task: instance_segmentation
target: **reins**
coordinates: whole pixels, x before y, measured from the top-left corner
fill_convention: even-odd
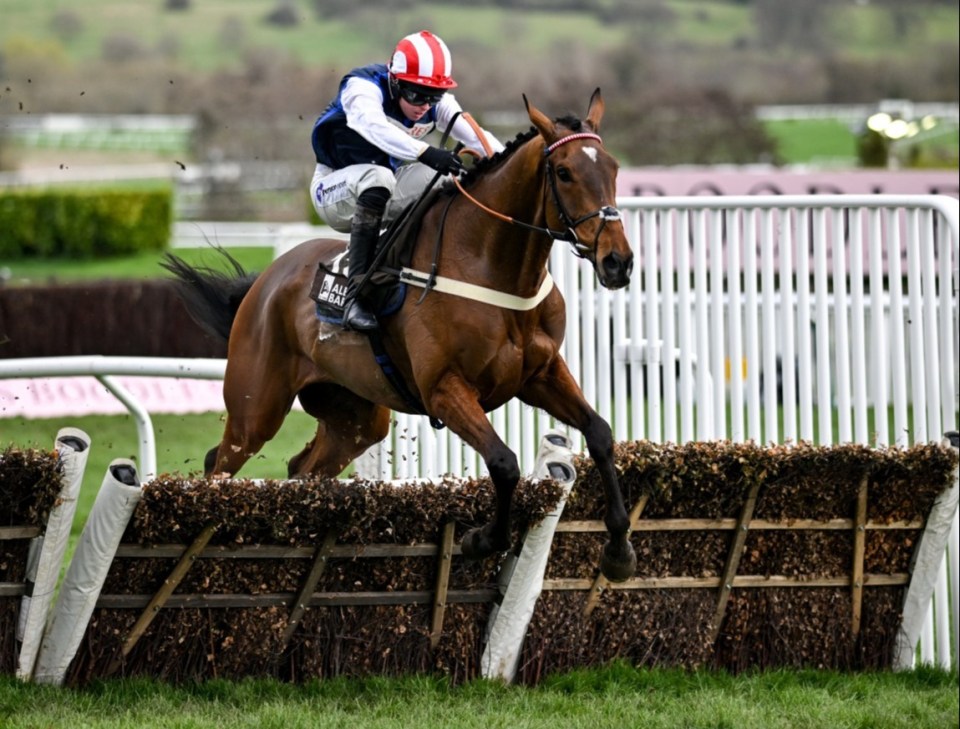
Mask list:
[[[613,206],[603,206],[597,210],[573,220],[566,211],[557,189],[556,176],[552,166],[547,158],[547,175],[552,193],[555,207],[566,230],[560,231],[522,221],[494,210],[481,202],[465,190],[458,178],[454,178],[454,184],[462,195],[476,206],[488,214],[502,221],[525,229],[544,234],[552,238],[570,243],[576,256],[583,258],[590,251],[594,249],[601,233],[607,222],[618,221],[621,217],[618,209]],[[575,230],[578,226],[595,217],[600,217],[601,223],[594,240],[594,246],[587,246],[581,242]],[[602,142],[601,136],[591,132],[578,132],[563,137],[544,148],[544,157],[548,158],[555,149],[569,142],[581,139],[593,139]]]

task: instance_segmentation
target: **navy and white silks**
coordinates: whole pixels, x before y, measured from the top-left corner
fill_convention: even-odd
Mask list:
[[[416,122],[408,119],[400,107],[400,100],[391,95],[388,70],[386,64],[373,64],[355,69],[344,77],[336,97],[314,123],[312,144],[317,164],[310,187],[311,199],[319,215],[329,225],[340,232],[348,232],[357,198],[363,191],[372,187],[386,187],[391,193],[383,224],[388,224],[410,203],[418,198],[435,173],[431,168],[415,161],[429,145],[423,138],[436,129],[444,130],[461,108],[455,97],[448,92]],[[449,136],[482,155],[483,144],[470,124],[458,115]],[[503,150],[503,145],[490,133],[482,130],[494,152]]]

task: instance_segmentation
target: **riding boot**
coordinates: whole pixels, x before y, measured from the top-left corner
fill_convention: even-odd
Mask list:
[[[343,328],[352,330],[365,331],[376,329],[378,325],[375,315],[370,311],[362,293],[359,289],[361,280],[369,267],[379,238],[381,220],[390,193],[384,188],[373,188],[361,194],[352,220],[348,252],[349,258],[349,268],[351,276],[344,304]]]

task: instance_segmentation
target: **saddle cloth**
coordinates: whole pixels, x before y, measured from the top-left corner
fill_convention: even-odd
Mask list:
[[[386,316],[396,312],[403,303],[407,285],[399,281],[399,270],[409,263],[423,213],[437,197],[438,190],[434,189],[427,192],[423,200],[408,207],[407,213],[400,216],[381,236],[377,251],[389,241],[394,241],[386,254],[385,259],[368,281],[366,295],[373,312],[379,317]],[[345,297],[349,280],[349,257],[346,249],[330,261],[320,261],[309,296],[316,303],[317,315],[321,321],[337,324],[342,322]]]
[[[329,262],[320,261],[309,296],[315,303],[317,318],[327,323],[341,324],[343,318],[345,298],[349,282],[348,256],[344,252]],[[368,285],[371,289],[367,296],[374,311],[378,317],[387,316],[396,312],[403,303],[407,285],[392,278],[392,282],[376,284],[372,278]]]

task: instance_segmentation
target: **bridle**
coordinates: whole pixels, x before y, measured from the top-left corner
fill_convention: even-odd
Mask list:
[[[474,204],[489,214],[501,220],[520,227],[547,235],[554,239],[570,243],[576,256],[586,259],[590,252],[595,250],[605,225],[609,222],[621,220],[620,212],[616,207],[608,205],[603,206],[574,220],[567,212],[560,197],[556,180],[556,174],[549,159],[550,154],[559,147],[569,142],[581,139],[593,139],[602,142],[601,136],[591,132],[579,132],[565,136],[545,147],[543,153],[546,160],[547,176],[552,194],[553,202],[565,230],[556,230],[521,221],[493,210],[477,200],[464,189],[458,179],[454,178],[455,185],[464,196]],[[582,243],[576,232],[576,228],[585,222],[599,216],[601,222],[591,247]]]

